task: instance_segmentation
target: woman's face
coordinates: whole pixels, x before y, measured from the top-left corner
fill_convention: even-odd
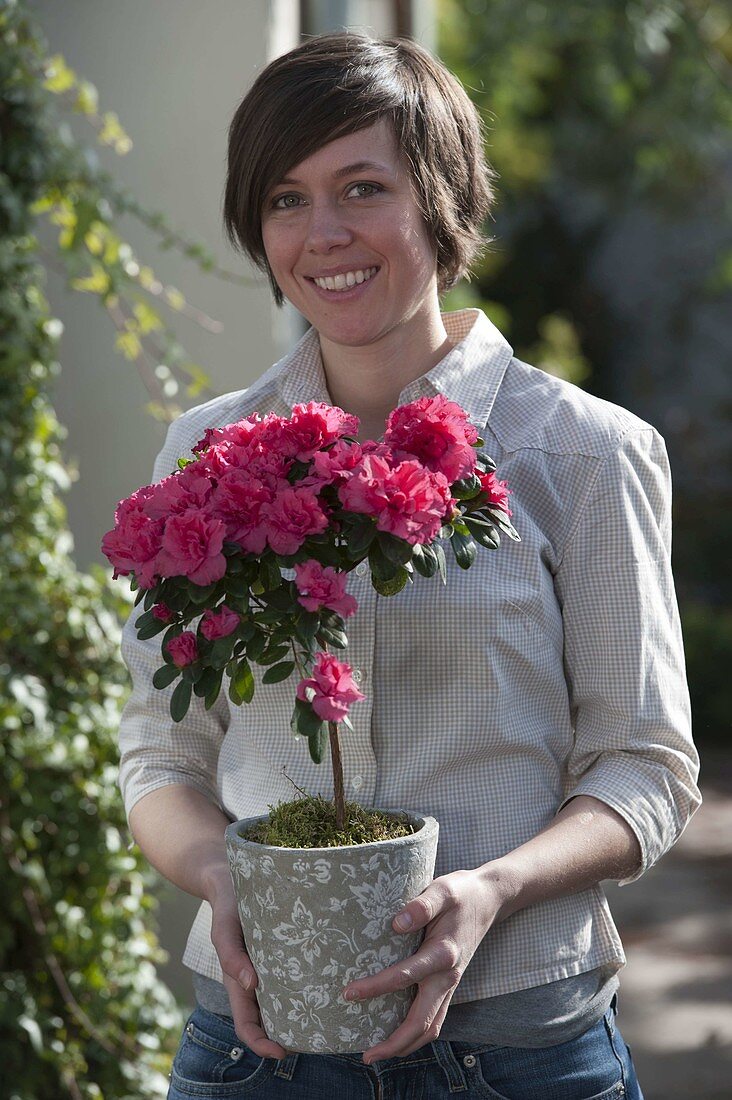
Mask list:
[[[397,329],[407,338],[412,327],[439,312],[435,253],[413,194],[410,177],[389,124],[384,121],[329,143],[294,167],[269,191],[262,218],[263,241],[269,265],[282,292],[328,342],[356,348],[374,343]]]

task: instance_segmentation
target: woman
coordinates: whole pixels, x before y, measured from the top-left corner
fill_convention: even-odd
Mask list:
[[[343,996],[372,998],[389,989],[418,986],[408,1018],[391,1036],[360,1056],[292,1054],[265,1036],[254,993],[257,979],[242,941],[222,839],[227,821],[260,813],[292,792],[282,770],[302,788],[330,794],[327,777],[290,737],[288,687],[266,689],[247,708],[193,708],[178,727],[170,721],[167,696],[151,687],[159,647],[137,640],[131,617],[122,644],[134,685],[121,725],[121,780],[133,835],[148,858],[169,880],[203,900],[183,960],[193,971],[198,1005],[188,1023],[174,1064],[170,1096],[321,1096],[340,1086],[351,1096],[444,1096],[457,1091],[512,1100],[642,1097],[632,1062],[614,1019],[623,951],[599,883],[605,878],[633,882],[674,843],[699,804],[680,632],[670,569],[669,474],[663,442],[651,425],[521,362],[482,312],[440,313],[439,296],[464,274],[482,243],[481,226],[493,198],[478,116],[460,84],[436,60],[412,42],[339,34],[315,38],[268,65],[240,105],[231,124],[224,218],[229,235],[269,277],[276,300],[290,299],[312,326],[294,350],[249,388],[191,410],[172,425],[153,476],[165,476],[210,427],[269,410],[285,416],[297,401],[324,400],[360,417],[360,439],[379,437],[394,406],[440,392],[466,409],[513,490],[512,508],[523,542],[480,557],[468,574],[450,573],[447,586],[416,583],[393,600],[380,600],[361,576],[358,613],[349,629],[349,659],[370,687],[343,747],[349,794],[367,805],[425,807],[442,824],[435,881],[400,914],[426,937],[408,963],[353,983]]]

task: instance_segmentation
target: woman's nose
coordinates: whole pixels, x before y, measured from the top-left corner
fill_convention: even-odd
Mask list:
[[[345,215],[335,204],[314,205],[311,208],[305,244],[306,250],[312,252],[327,252],[334,248],[341,247],[350,243],[353,236]]]

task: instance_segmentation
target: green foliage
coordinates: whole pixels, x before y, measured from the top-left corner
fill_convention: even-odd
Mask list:
[[[685,634],[697,737],[709,741],[729,733],[730,694],[722,651],[728,649],[729,611],[718,610],[728,600],[729,488],[724,478],[729,442],[729,403],[710,401],[680,429],[663,423],[671,402],[683,408],[696,378],[692,332],[723,325],[732,289],[732,219],[724,185],[732,142],[732,26],[724,0],[568,0],[559,4],[545,0],[439,0],[439,53],[465,84],[485,121],[487,158],[499,174],[493,244],[475,268],[473,281],[460,283],[445,299],[446,309],[481,306],[512,343],[517,357],[628,407],[659,425],[667,439],[674,478],[674,566]],[[657,285],[641,288],[649,317],[659,330],[654,294],[667,310],[668,322],[656,363],[646,362],[632,346],[624,378],[634,391],[625,393],[618,382],[619,351],[642,322],[628,305],[629,317],[623,315],[623,295],[603,292],[599,275],[614,244],[615,223],[631,217],[654,228],[648,245],[663,238],[688,241],[689,266],[663,269],[659,244]],[[725,370],[722,352],[705,377]],[[616,260],[612,266],[622,280],[624,269]]]
[[[164,315],[184,315],[212,333],[221,332],[221,324],[192,305],[177,287],[165,285],[120,235],[117,226],[123,214],[142,222],[163,249],[177,249],[204,271],[229,282],[250,286],[253,280],[220,269],[207,249],[176,232],[161,212],[149,212],[101,166],[95,146],[80,146],[62,112],[84,119],[96,133],[96,144],[123,157],[133,146],[114,112],[99,112],[97,88],[70,69],[61,55],[46,56],[45,45],[22,3],[0,0],[0,81],[3,91],[3,113],[0,117],[4,168],[0,173],[0,234],[20,234],[30,213],[44,219],[57,230],[57,257],[70,289],[95,295],[114,327],[116,351],[135,364],[150,398],[146,409],[159,420],[172,421],[181,411],[177,395],[202,399],[215,393],[203,367],[191,361]]]
[[[20,8],[6,4],[0,10],[0,76],[4,90],[0,122],[0,331],[0,653],[0,846],[2,850],[0,913],[0,1055],[3,1096],[20,1100],[129,1100],[166,1095],[166,1075],[181,1023],[179,1010],[154,969],[163,956],[153,931],[150,874],[138,852],[126,849],[126,822],[117,785],[116,732],[126,679],[118,654],[120,621],[130,608],[99,566],[86,575],[75,569],[62,494],[71,483],[59,449],[63,436],[46,394],[58,366],[54,358],[60,325],[49,317],[33,229],[32,204],[72,163],[58,141],[43,88],[39,46]]]

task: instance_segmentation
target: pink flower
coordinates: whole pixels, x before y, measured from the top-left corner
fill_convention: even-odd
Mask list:
[[[197,463],[193,463],[182,471],[168,476],[154,486],[154,493],[146,502],[143,507],[146,514],[154,519],[165,518],[174,514],[180,514],[193,509],[200,509],[206,502],[212,491],[211,482],[196,469]]]
[[[388,418],[385,442],[415,457],[432,471],[442,473],[450,484],[469,475],[474,469],[477,456],[473,445],[478,439],[477,429],[468,421],[466,412],[457,404],[439,394],[434,397],[424,397],[394,410]]]
[[[314,455],[311,466],[314,475],[312,480],[325,484],[343,480],[346,475],[358,465],[362,458],[364,453],[360,444],[356,443],[350,443],[340,440],[326,451],[319,451]],[[304,479],[297,484],[307,484]]]
[[[508,495],[512,492],[507,486],[507,482],[498,479],[494,471],[490,471],[486,473],[477,473],[481,483],[481,502],[489,504],[506,512],[510,517],[513,513],[508,506]]]
[[[211,504],[211,514],[223,520],[226,526],[226,538],[230,541],[238,543],[246,551],[258,555],[264,551],[267,540],[266,532],[260,521],[260,513],[263,504],[270,503],[274,497],[274,493],[246,469],[232,467],[225,472],[218,483]],[[283,482],[283,486],[289,483]]]
[[[342,409],[322,403],[312,401],[306,404],[298,404],[293,407],[291,419],[283,423],[282,444],[287,454],[302,461],[310,460],[316,452],[333,443],[344,435],[356,435],[359,427],[359,418],[346,413]]]
[[[333,610],[343,618],[347,618],[356,612],[358,605],[354,597],[346,593],[347,575],[328,566],[324,567],[316,560],[311,559],[295,565],[295,583],[299,593],[297,601],[309,611],[318,611],[323,607]]]
[[[198,653],[195,634],[190,631],[186,631],[181,634],[173,638],[168,642],[166,647],[167,651],[174,663],[178,668],[183,668],[195,661],[198,656]]]
[[[115,528],[104,535],[102,542],[102,550],[114,567],[114,578],[134,574],[141,588],[152,588],[156,582],[157,570],[157,557],[161,546],[164,529],[164,521],[150,518],[140,509],[139,503],[130,503],[133,498],[120,503],[116,514],[118,518]]]
[[[165,603],[161,602],[155,604],[152,609],[154,618],[155,618],[163,622],[170,622],[174,617],[174,612]]]
[[[213,640],[230,635],[236,630],[240,622],[240,618],[238,614],[230,609],[226,605],[222,605],[215,611],[206,609],[200,625],[201,632],[206,639]]]
[[[280,492],[272,503],[262,505],[260,513],[260,520],[264,527],[270,547],[276,553],[285,555],[295,553],[302,545],[308,536],[322,533],[328,526],[328,518],[323,511],[315,493],[309,488],[290,487]]]
[[[443,474],[430,472],[417,460],[407,460],[392,468],[386,460],[376,455],[367,455],[348,481],[339,488],[339,497],[344,506],[351,511],[375,516],[378,529],[389,532],[412,544],[429,542],[436,535],[453,504],[448,483]]]
[[[261,430],[260,426],[262,422],[259,414],[255,412],[249,417],[227,425],[221,428],[207,428],[203,437],[192,449],[194,453],[205,454],[213,445],[225,442],[229,442],[239,446],[246,446]]]
[[[196,511],[170,516],[166,524],[157,564],[160,572],[166,577],[183,575],[198,585],[208,585],[220,579],[226,571],[226,559],[221,551],[225,535],[225,525],[221,520]]]
[[[316,654],[315,663],[312,676],[301,681],[296,688],[297,699],[309,701],[316,714],[323,720],[338,722],[347,716],[350,704],[366,697],[356,688],[352,678],[352,668],[347,664],[339,661],[329,653],[321,651]]]

